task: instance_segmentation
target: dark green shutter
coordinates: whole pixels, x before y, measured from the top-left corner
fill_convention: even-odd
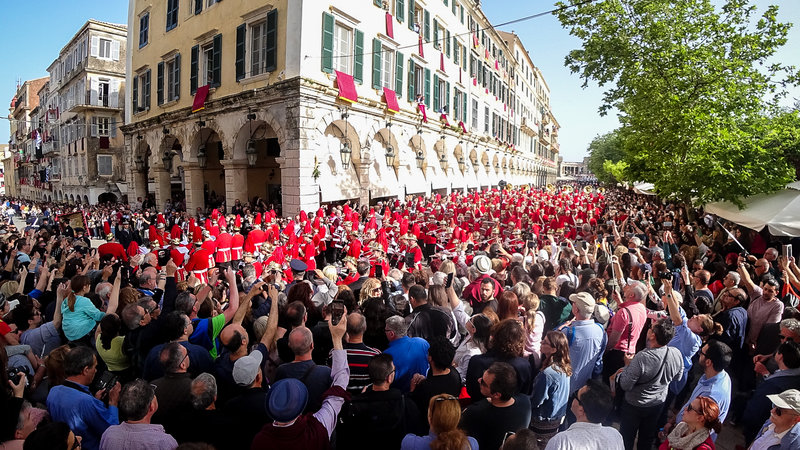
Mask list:
[[[445,42],[446,52],[445,52],[447,57],[450,58],[451,54],[451,39],[450,37],[451,35],[449,30],[446,30],[446,35]]]
[[[433,18],[433,39],[434,47],[438,49],[441,49],[441,43],[439,42],[438,23],[437,19]]]
[[[321,69],[323,72],[332,73],[333,71],[333,62],[334,18],[331,14],[323,12],[322,47]]]
[[[164,103],[164,61],[158,63],[157,68],[157,104],[160,105]]]
[[[408,63],[408,92],[407,90],[408,95],[407,97],[409,101],[415,101],[416,97],[415,86],[415,64],[412,58],[409,58]]]
[[[149,68],[146,73],[144,86],[143,87],[145,96],[144,100],[146,101],[144,106],[145,110],[149,110],[151,105],[151,71]]]
[[[449,115],[450,107],[450,83],[446,82],[444,95],[445,101],[443,107],[443,113]]]
[[[372,50],[373,54],[372,63],[372,87],[375,89],[381,89],[381,83],[382,48],[380,39],[374,38],[372,42]]]
[[[443,0],[445,6],[449,5],[448,4],[448,0]]]
[[[401,52],[396,52],[396,66],[395,73],[396,77],[395,84],[395,89],[396,95],[399,99],[402,95],[403,79],[403,60],[404,56]]]
[[[138,75],[134,74],[133,78],[132,93],[132,100],[133,112],[134,114],[139,111],[138,110]]]
[[[174,65],[175,69],[175,99],[180,99],[180,91],[181,69],[181,56],[179,52],[175,57]]]
[[[457,11],[457,4],[456,0],[452,0],[451,10],[453,15],[455,16]]]
[[[433,109],[438,112],[441,105],[440,100],[439,79],[438,75],[434,74],[433,77]]]
[[[221,85],[221,61],[222,41],[221,43],[222,35],[218,33],[213,39],[212,71],[213,75],[213,83],[211,83],[211,87],[217,87]]]
[[[430,32],[430,15],[429,11],[425,10],[424,11],[423,15],[424,19],[424,39],[429,42],[430,40],[431,33]]]
[[[203,5],[203,1],[205,0],[195,0],[195,3],[194,14],[200,14],[202,11]]]
[[[246,41],[246,24],[242,24],[236,28],[236,55],[235,64],[236,80],[237,82],[245,77],[245,63]],[[192,51],[194,52],[194,47]]]
[[[407,0],[409,1],[408,8],[408,28],[412,30],[414,29],[415,19],[415,1],[413,0]]]
[[[200,46],[196,45],[191,48],[190,61],[190,91],[191,95],[194,95],[198,88],[198,67],[199,51],[199,47]]]
[[[429,108],[431,107],[431,95],[430,97],[431,91],[431,74],[430,69],[424,69],[425,79],[425,88],[424,97],[426,106]]]
[[[404,0],[396,0],[396,6],[395,15],[398,21],[401,23],[404,21],[405,9],[405,7]],[[413,3],[413,0],[409,0],[412,1]]]
[[[278,10],[274,9],[267,13],[266,26],[266,47],[265,68],[266,72],[272,72],[276,70],[277,66],[277,33],[278,25],[277,20]]]
[[[374,5],[382,8],[383,4],[382,0],[373,0]]]
[[[465,123],[467,123],[468,119],[467,113],[468,99],[465,91],[462,95],[462,118],[461,120]]]
[[[360,84],[363,83],[363,70],[364,48],[364,33],[356,28],[355,33],[354,46],[354,70],[353,77],[354,75],[354,80]]]

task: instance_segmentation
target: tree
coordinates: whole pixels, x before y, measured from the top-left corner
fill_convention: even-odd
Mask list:
[[[625,155],[622,147],[622,143],[617,130],[595,137],[590,144],[588,149],[589,153],[588,168],[597,178],[600,182],[607,183],[616,183],[624,180],[614,174],[620,175],[617,168],[611,169],[618,163],[622,161]]]
[[[571,50],[564,63],[587,84],[593,80],[606,89],[599,112],[603,115],[616,108],[622,125],[619,131],[624,157],[626,179],[653,183],[656,191],[663,196],[701,203],[726,199],[739,204],[742,197],[779,189],[792,179],[793,172],[782,151],[765,147],[765,126],[773,122],[763,117],[777,110],[778,101],[786,95],[785,87],[797,81],[794,67],[768,63],[776,50],[785,43],[790,24],[777,22],[777,6],[771,6],[754,22],[755,8],[745,0],[727,0],[718,11],[710,0],[606,0],[561,9],[557,14],[564,27],[583,41],[582,48]]]

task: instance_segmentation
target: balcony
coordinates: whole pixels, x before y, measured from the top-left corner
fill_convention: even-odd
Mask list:
[[[544,130],[540,130],[539,137],[542,142],[546,145],[550,145],[551,140],[550,135],[548,132]]]
[[[103,109],[113,111],[121,110],[122,108],[117,100],[112,101],[109,95],[103,98],[97,97],[99,98],[92,99],[92,95],[91,90],[87,90],[84,97],[77,100],[75,104],[69,106],[65,112],[74,112],[83,111],[89,109]]]
[[[42,145],[42,155],[47,155],[52,153],[57,154],[58,154],[59,148],[58,141],[52,140],[51,141],[45,142]]]

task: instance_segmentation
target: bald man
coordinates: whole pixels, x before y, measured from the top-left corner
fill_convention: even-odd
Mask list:
[[[245,388],[237,386],[233,377],[233,368],[236,360],[247,355],[249,339],[246,331],[239,323],[231,323],[224,328],[220,334],[220,339],[223,349],[221,354],[215,361],[215,370],[214,374],[217,381],[218,389],[218,400],[219,404],[223,404],[229,399],[244,392]]]
[[[315,364],[312,359],[313,341],[311,330],[303,326],[293,329],[290,333],[288,339],[289,346],[295,356],[294,361],[280,365],[277,370],[276,381],[285,378],[296,378],[305,384],[309,393],[309,400],[305,411],[316,411],[321,403],[323,393],[330,387],[332,382],[330,367]]]

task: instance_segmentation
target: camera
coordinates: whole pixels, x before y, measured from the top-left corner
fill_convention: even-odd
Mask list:
[[[7,373],[9,381],[16,384],[23,378],[21,377],[25,377],[29,376],[27,367],[23,366],[13,367],[9,368]]]
[[[658,272],[658,278],[664,280],[671,280],[673,277],[672,273],[668,271],[663,271],[665,272]]]

